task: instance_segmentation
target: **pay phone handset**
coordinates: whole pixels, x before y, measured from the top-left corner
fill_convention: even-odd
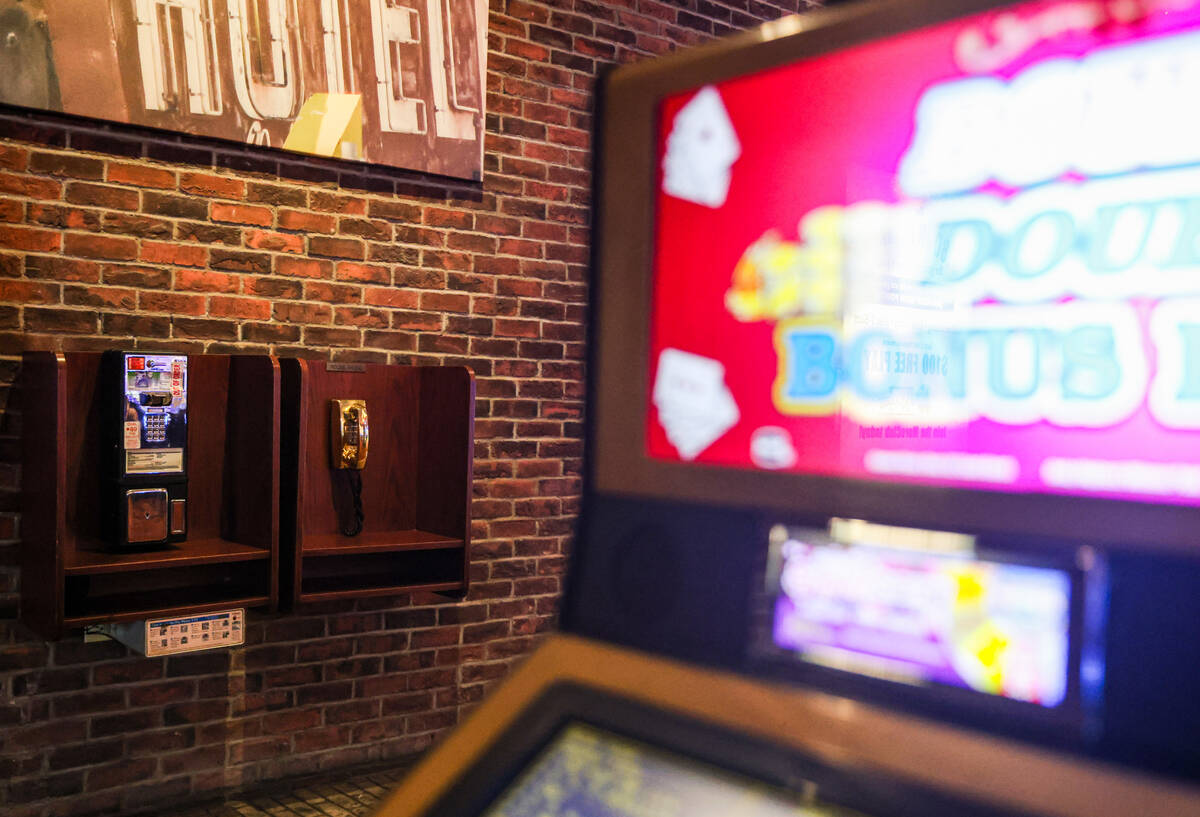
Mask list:
[[[113,521],[110,542],[116,548],[142,548],[185,540],[187,531],[187,413],[188,363],[186,355],[121,352],[106,352],[103,374],[107,386],[113,458]]]
[[[346,472],[353,498],[354,521],[342,527],[342,533],[347,536],[357,536],[362,530],[364,516],[362,502],[362,471],[366,465],[369,442],[369,420],[365,401],[353,399],[332,399],[330,403],[330,443],[331,465],[334,470]]]

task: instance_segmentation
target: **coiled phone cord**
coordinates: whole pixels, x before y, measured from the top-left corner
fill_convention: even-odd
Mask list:
[[[358,470],[347,470],[353,499],[354,513],[354,520],[352,524],[342,528],[342,534],[350,538],[359,535],[363,529],[364,514],[362,500],[362,473]]]

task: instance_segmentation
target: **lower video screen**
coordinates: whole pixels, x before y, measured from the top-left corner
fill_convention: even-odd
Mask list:
[[[752,779],[579,722],[568,724],[485,812],[482,817],[732,817],[867,817],[860,813],[817,803],[801,803],[796,795]]]
[[[771,632],[773,647],[809,663],[885,679],[918,684],[941,684],[1050,707],[1061,705],[1069,692],[1071,576],[1063,570],[983,560],[967,554],[943,554],[832,542],[826,530],[778,528],[772,533],[774,590]]]

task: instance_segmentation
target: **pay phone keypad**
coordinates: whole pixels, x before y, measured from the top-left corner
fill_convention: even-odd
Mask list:
[[[149,415],[145,418],[146,438],[146,442],[162,442],[166,440],[166,433],[167,417],[164,415]]]

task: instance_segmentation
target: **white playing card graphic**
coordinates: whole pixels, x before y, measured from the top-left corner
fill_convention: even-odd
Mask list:
[[[667,194],[713,208],[722,207],[728,194],[732,164],[742,152],[736,134],[717,88],[706,85],[676,114],[668,140],[666,154],[663,161],[663,189]]]
[[[755,465],[761,468],[773,470],[791,468],[797,462],[798,456],[790,435],[785,429],[774,426],[764,426],[755,430],[751,436],[750,445],[750,456]]]
[[[721,362],[669,347],[660,353],[653,393],[653,401],[658,410],[659,421],[669,439],[684,460],[692,460],[739,421],[739,410],[724,381],[724,368]]]

